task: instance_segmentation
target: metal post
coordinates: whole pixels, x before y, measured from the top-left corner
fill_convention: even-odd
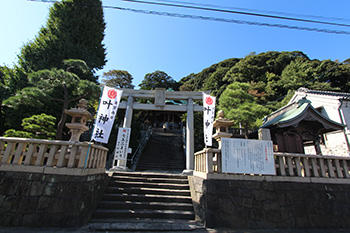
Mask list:
[[[187,110],[186,129],[186,170],[182,173],[190,174],[193,172],[194,166],[194,125],[193,106],[193,101],[192,99],[188,99]]]

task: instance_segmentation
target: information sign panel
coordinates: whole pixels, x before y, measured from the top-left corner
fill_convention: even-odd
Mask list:
[[[222,172],[227,173],[238,173],[255,174],[259,174],[276,175],[273,151],[272,141],[262,140],[239,139],[229,138],[222,138]]]
[[[115,149],[114,160],[127,160],[128,149],[129,145],[130,136],[131,128],[119,128],[117,140]]]

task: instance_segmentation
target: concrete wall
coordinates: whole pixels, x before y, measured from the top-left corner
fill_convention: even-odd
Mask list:
[[[107,174],[88,175],[84,176],[60,175],[22,172],[0,171],[0,225],[5,226],[55,226],[59,227],[72,226],[80,226],[86,224],[95,209],[97,202],[102,196],[108,180]]]
[[[326,180],[321,178],[319,183],[314,178],[312,182],[294,182],[282,181],[278,178],[289,178],[287,177],[272,177],[268,181],[262,177],[245,179],[250,176],[237,176],[230,180],[226,175],[225,179],[206,179],[192,175],[189,179],[193,201],[197,219],[202,221],[206,227],[212,227],[216,228],[225,227],[233,229],[244,229],[263,228],[267,229],[284,228],[350,228],[350,223],[349,219],[350,211],[350,183],[328,184]],[[274,182],[273,178],[277,178]]]

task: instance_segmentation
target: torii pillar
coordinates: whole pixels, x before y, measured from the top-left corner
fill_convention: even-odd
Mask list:
[[[133,96],[129,95],[128,98],[126,110],[123,124],[123,128],[131,128],[132,117],[133,113],[133,103],[134,101]],[[127,170],[127,160],[118,160],[117,163],[117,169],[123,170]]]
[[[188,99],[187,108],[186,131],[186,169],[182,172],[185,174],[192,174],[194,169],[194,116],[193,101],[192,99]]]

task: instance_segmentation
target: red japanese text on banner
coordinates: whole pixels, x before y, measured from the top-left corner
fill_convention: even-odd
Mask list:
[[[212,146],[212,140],[213,124],[215,116],[215,105],[216,97],[211,96],[207,94],[203,93],[203,111],[204,135],[204,141],[206,146]]]
[[[108,143],[108,141],[110,134],[120,101],[122,94],[122,90],[120,90],[105,86],[102,95],[97,115],[95,122],[94,130],[92,136],[92,140],[103,143]]]

